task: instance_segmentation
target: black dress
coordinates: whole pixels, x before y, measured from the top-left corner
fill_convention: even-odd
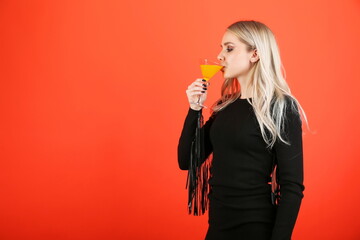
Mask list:
[[[289,102],[286,110],[285,129],[285,139],[291,142],[290,146],[278,140],[271,150],[267,148],[262,136],[254,111],[248,100],[239,98],[224,109],[212,115],[203,127],[205,135],[205,148],[206,156],[213,152],[211,172],[209,202],[209,227],[206,236],[206,240],[231,240],[235,239],[250,240],[290,240],[297,217],[304,191],[303,178],[303,160],[301,119],[297,111],[292,110]],[[189,108],[179,142],[178,149],[178,159],[179,167],[183,170],[187,170],[189,164],[191,143],[194,137],[198,112]],[[271,202],[271,185],[269,184],[273,158],[276,157],[278,165],[277,173],[281,190],[281,197],[279,205],[275,207]]]

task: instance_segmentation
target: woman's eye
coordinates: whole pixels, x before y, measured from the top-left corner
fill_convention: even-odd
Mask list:
[[[232,48],[227,48],[226,51],[228,52],[230,52],[234,49]]]

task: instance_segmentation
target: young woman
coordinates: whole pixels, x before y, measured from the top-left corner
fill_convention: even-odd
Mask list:
[[[282,65],[276,41],[272,32],[265,24],[255,21],[239,21],[228,27],[222,39],[221,48],[218,59],[223,67],[224,82],[222,88],[221,97],[212,107],[213,112],[209,119],[201,128],[203,135],[204,153],[200,163],[211,161],[210,175],[209,180],[210,189],[207,195],[209,202],[209,226],[206,236],[206,240],[225,240],[229,239],[256,240],[287,240],[291,237],[303,196],[304,187],[303,176],[302,122],[300,116],[301,107],[295,97],[291,93],[282,73]],[[201,105],[206,99],[208,85],[201,79],[197,79],[190,85],[186,91],[190,107],[187,114],[178,147],[178,161],[180,169],[185,170],[189,169],[192,152],[192,145],[198,125],[198,117],[202,112],[202,108],[196,103],[200,94]],[[272,201],[272,194],[271,175],[276,163],[277,184],[280,188],[280,197],[275,205]]]

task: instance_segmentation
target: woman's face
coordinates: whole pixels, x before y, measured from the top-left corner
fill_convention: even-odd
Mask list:
[[[257,50],[253,50],[248,52],[245,44],[238,40],[238,39],[232,32],[226,31],[222,39],[222,43],[221,45],[222,49],[218,56],[218,60],[222,63],[220,64],[225,67],[222,69],[224,78],[237,78],[246,75],[250,69],[253,62],[257,60],[256,51]]]

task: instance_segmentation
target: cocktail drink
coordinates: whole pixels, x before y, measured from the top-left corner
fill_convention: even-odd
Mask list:
[[[221,70],[222,66],[218,65],[214,65],[208,64],[209,65],[202,64],[201,66],[200,64],[202,75],[204,80],[209,81],[215,74]]]
[[[207,82],[218,72],[224,67],[218,64],[220,63],[210,61],[207,59],[203,59],[201,60],[200,61],[200,66],[203,79],[207,81]],[[206,107],[200,103],[201,97],[201,95],[200,94],[198,100],[195,104],[199,105],[199,106],[207,108]]]

